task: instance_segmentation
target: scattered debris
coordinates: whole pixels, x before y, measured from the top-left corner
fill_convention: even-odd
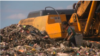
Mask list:
[[[95,55],[100,56],[100,48],[93,48],[95,47],[93,43],[89,43],[87,42],[89,41],[85,42],[85,46],[83,43],[83,46],[73,47],[68,47],[67,44],[68,44],[66,40],[65,41],[61,40],[58,41],[50,39],[47,35],[42,35],[42,34],[39,30],[32,26],[28,25],[24,26],[24,25],[13,24],[9,26],[2,29],[0,29],[0,56],[5,56],[3,55],[12,56],[91,56]]]

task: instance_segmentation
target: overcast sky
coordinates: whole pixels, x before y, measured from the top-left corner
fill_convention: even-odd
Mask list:
[[[1,15],[0,22],[1,20],[0,25],[1,23],[0,29],[10,25],[12,24],[16,24],[17,23],[22,19],[28,18],[27,17],[29,12],[34,11],[42,10],[45,9],[46,6],[50,6],[55,8],[56,9],[72,9],[72,6],[73,4],[79,2],[77,1],[0,1],[0,9],[1,7],[0,11]]]

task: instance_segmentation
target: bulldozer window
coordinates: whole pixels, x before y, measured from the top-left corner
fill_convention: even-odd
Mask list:
[[[96,12],[100,12],[100,3],[99,6],[97,8]]]

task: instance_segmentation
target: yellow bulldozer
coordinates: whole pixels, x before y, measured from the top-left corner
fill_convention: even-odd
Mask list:
[[[19,24],[24,25],[31,25],[38,29],[42,32],[43,31],[48,32],[46,33],[50,36],[49,37],[54,39],[61,38],[65,38],[66,36],[66,32],[67,34],[66,29],[65,31],[62,27],[62,22],[64,21],[68,22],[73,29],[75,29],[76,32],[79,33],[83,34],[84,38],[87,39],[95,39],[100,40],[100,2],[98,1],[79,1],[75,6],[75,4],[72,6],[76,8],[72,9],[68,10],[69,9],[63,10],[64,9],[60,10],[55,10],[54,8],[50,7],[51,6],[45,8],[45,10],[38,11],[34,12],[30,12],[27,18],[25,19],[20,20],[19,23]],[[51,8],[54,10],[47,10],[47,8]]]
[[[70,25],[74,26],[76,31],[77,32],[82,33],[85,39],[91,39],[96,40],[100,40],[100,1],[79,1],[77,5],[78,5],[76,8],[76,9],[75,13],[73,13],[69,21]]]
[[[48,34],[50,38],[64,38],[66,34],[67,33],[62,31],[64,30],[60,27],[63,27],[61,25],[62,23],[60,22],[67,21],[69,19],[70,19],[71,16],[74,11],[73,9],[71,10],[56,10],[53,8],[49,6],[50,7],[46,7],[45,10],[42,10],[34,12],[29,13],[28,18],[26,19],[21,20],[19,23],[19,24],[24,25],[31,25],[38,29],[39,31],[44,32],[44,31]],[[51,8],[55,10],[47,10],[47,8]]]

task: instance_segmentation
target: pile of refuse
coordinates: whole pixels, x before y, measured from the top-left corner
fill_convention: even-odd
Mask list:
[[[2,29],[0,29],[0,56],[100,56],[100,50],[99,48],[95,48],[91,47],[91,48],[86,46],[82,47],[84,46],[77,47],[71,46],[73,47],[68,47],[67,43],[68,44],[66,40],[65,41],[61,40],[57,41],[59,40],[56,40],[48,38],[47,39],[48,35],[46,33],[42,34],[44,33],[39,31],[39,30],[32,26],[28,25],[24,26],[26,25],[13,24],[11,25],[6,27]]]

